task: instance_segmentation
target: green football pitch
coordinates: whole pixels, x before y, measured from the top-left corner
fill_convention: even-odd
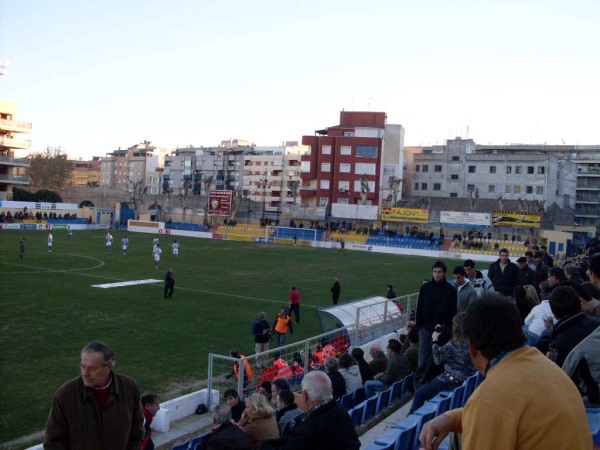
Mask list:
[[[116,371],[135,377],[142,391],[156,391],[166,400],[196,389],[207,377],[208,352],[225,354],[234,346],[246,354],[254,353],[250,324],[262,310],[272,320],[280,308],[287,305],[291,286],[296,286],[302,294],[301,323],[288,343],[298,341],[320,333],[315,309],[331,304],[329,289],[336,277],[342,285],[341,301],[346,302],[373,295],[386,295],[386,283],[393,283],[398,295],[416,292],[424,278],[430,278],[431,258],[311,248],[167,236],[159,237],[163,252],[159,268],[155,270],[152,255],[152,235],[129,233],[130,245],[126,256],[121,253],[121,240],[125,231],[115,232],[112,251],[105,250],[104,231],[77,231],[69,242],[64,231],[55,231],[53,253],[47,252],[46,233],[33,231],[0,231],[1,322],[0,343],[1,398],[0,405],[0,444],[43,430],[54,391],[64,382],[78,375],[79,351],[89,341],[101,340],[111,345],[116,355]],[[163,299],[164,275],[171,266],[176,278],[175,294],[171,300]],[[92,285],[123,282],[156,278],[160,283],[101,288]],[[170,245],[176,238],[180,243],[180,258],[173,260]],[[26,250],[23,262],[19,256],[19,240],[26,237]],[[459,261],[447,261],[450,271]]]

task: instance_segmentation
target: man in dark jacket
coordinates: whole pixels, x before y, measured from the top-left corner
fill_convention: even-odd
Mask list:
[[[337,305],[341,294],[341,286],[338,279],[336,278],[330,290],[332,294],[332,301],[334,305]]]
[[[276,440],[263,444],[262,449],[281,448],[289,450],[350,450],[359,449],[361,445],[352,422],[346,410],[338,405],[332,394],[331,380],[323,371],[310,371],[304,377],[302,383],[302,394],[309,409],[307,412],[290,420],[287,426],[290,434]]]
[[[172,297],[174,290],[175,283],[175,279],[172,268],[169,268],[165,276],[165,280],[164,297],[165,299],[169,298],[168,299],[172,298]]]
[[[201,450],[253,450],[253,445],[243,430],[232,422],[231,408],[227,405],[219,405],[213,410],[212,419],[212,426],[213,430],[206,436],[202,443]]]
[[[401,351],[401,345],[399,341],[395,339],[390,339],[387,346],[389,357],[386,369],[383,373],[378,374],[374,376],[374,380],[368,381],[364,384],[366,397],[368,398],[374,394],[372,393],[386,389],[394,383],[400,380],[411,372],[411,365],[407,358]]]
[[[517,259],[518,273],[518,280],[517,284],[521,286],[529,285],[534,286],[537,290],[536,283],[536,276],[535,271],[531,269],[527,263],[527,259],[525,257],[521,257]]]
[[[445,325],[451,329],[453,317],[457,314],[457,291],[445,278],[447,267],[445,263],[441,261],[436,261],[432,267],[432,280],[427,282],[421,286],[417,302],[416,324],[416,328],[419,332],[419,366],[422,367],[427,363],[431,356],[432,343],[431,338],[432,333],[437,325]]]
[[[495,291],[507,296],[513,296],[514,287],[518,284],[518,269],[517,265],[509,260],[509,250],[502,248],[499,253],[500,258],[489,266],[488,275],[493,284]]]
[[[141,450],[154,450],[154,444],[152,440],[152,431],[151,424],[156,414],[160,409],[160,399],[158,395],[153,393],[146,393],[141,398],[142,410],[144,418],[144,422],[143,424],[145,432],[141,446]]]
[[[142,411],[138,385],[132,378],[112,372],[115,361],[113,352],[106,344],[96,341],[85,346],[81,353],[80,376],[64,384],[55,394],[47,423],[44,438],[44,449],[126,450],[140,449],[144,433]]]
[[[576,290],[573,287],[560,285],[553,290],[549,302],[553,314],[558,321],[555,325],[552,335],[553,339],[550,345],[549,357],[561,367],[571,350],[596,329],[600,326],[600,320],[594,317],[588,316],[581,310],[580,297]]]

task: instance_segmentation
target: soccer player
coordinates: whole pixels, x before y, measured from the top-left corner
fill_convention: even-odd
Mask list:
[[[172,250],[174,259],[177,260],[179,255],[179,244],[176,239],[174,241],[172,244]]]
[[[107,252],[111,251],[113,238],[113,237],[109,230],[105,238],[106,246],[106,250]]]
[[[123,255],[126,255],[127,253],[127,249],[129,244],[129,240],[127,235],[125,235],[122,239],[122,245]]]
[[[52,231],[48,231],[48,236],[47,240],[48,248],[48,252],[52,252],[53,248],[53,236],[51,232]]]
[[[159,243],[159,238],[157,234],[153,240],[153,253]]]
[[[155,269],[158,269],[159,262],[160,260],[160,256],[162,252],[161,247],[160,249],[160,244],[157,243],[155,247],[153,252],[155,264]]]
[[[72,234],[73,236],[72,230],[70,224],[69,226],[68,224],[67,229],[68,240],[72,240]]]
[[[25,250],[26,244],[26,239],[23,237],[20,241],[19,248],[20,246],[20,260],[23,261],[24,259]]]

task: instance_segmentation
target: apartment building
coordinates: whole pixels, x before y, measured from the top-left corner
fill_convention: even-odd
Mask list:
[[[402,198],[402,173],[404,153],[404,128],[400,125],[387,124],[387,114],[382,112],[341,111],[338,125],[315,131],[315,136],[302,136],[302,144],[309,147],[309,152],[301,157],[301,173],[302,185],[300,189],[301,201],[303,205],[325,207],[327,216],[331,214],[332,204],[384,206],[394,204]]]
[[[167,149],[157,147],[148,141],[144,141],[143,143],[135,145],[125,150],[119,149],[107,154],[101,158],[100,167],[101,167],[100,184],[115,189],[132,192],[135,186],[141,183],[144,187],[152,183],[150,181],[151,174],[155,174],[158,168],[162,167]]]
[[[24,187],[29,184],[29,177],[23,173],[30,164],[29,160],[24,155],[19,159],[16,155],[16,151],[29,149],[31,146],[31,140],[23,139],[18,135],[25,133],[30,133],[33,125],[29,122],[18,121],[16,118],[17,107],[16,103],[4,100],[0,100],[0,199],[7,200],[12,200],[12,190],[14,186]]]
[[[100,164],[101,166],[100,157],[93,157],[92,161],[75,160],[71,160],[72,167],[70,171],[71,187],[91,187],[100,185]]]

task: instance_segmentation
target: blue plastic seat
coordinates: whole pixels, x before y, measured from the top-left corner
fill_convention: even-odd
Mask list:
[[[340,406],[341,406],[347,410],[349,410],[354,406],[353,399],[353,392],[346,394],[340,398],[339,402]]]
[[[414,389],[413,381],[414,375],[415,374],[411,373],[410,374],[404,377],[402,381],[403,381],[402,389],[401,391],[401,395],[402,397],[410,392],[412,392]]]
[[[204,439],[205,435],[203,435],[192,439],[190,445],[189,449],[192,450],[200,449],[201,446]]]
[[[392,388],[391,387],[386,390],[381,392],[378,397],[377,399],[376,408],[376,414],[378,414],[384,409],[388,407],[391,394],[391,390]]]
[[[419,421],[419,417],[413,414],[411,414],[405,418],[405,419],[392,428],[401,430],[401,432],[398,436],[396,443],[395,450],[412,450],[416,438],[418,441],[417,426]]]
[[[449,408],[450,410],[458,408],[462,406],[462,402],[464,394],[464,383],[463,385],[455,389],[454,389],[452,397]]]
[[[477,385],[478,374],[475,374],[465,380],[464,386],[465,384],[465,387],[463,397],[462,404],[465,405],[468,399],[475,389]]]
[[[436,404],[436,416],[441,414],[447,411],[450,405],[451,400],[452,396],[452,391],[442,391],[436,395],[433,399],[429,400],[429,402]]]
[[[366,398],[365,388],[364,387],[360,387],[360,388],[354,391],[353,394],[353,405],[355,406],[363,402]]]
[[[186,442],[176,445],[172,447],[172,450],[188,450],[190,445],[190,441],[186,441]]]
[[[361,422],[362,425],[371,418],[375,416],[376,412],[377,403],[378,401],[379,395],[374,395],[365,401],[365,405]]]
[[[348,412],[354,425],[357,426],[361,425],[362,421],[363,414],[366,402],[363,402],[358,405],[355,406]]]
[[[394,383],[391,388],[390,403],[389,402],[390,405],[401,398],[402,396],[402,392],[403,380],[399,380]]]
[[[600,446],[600,408],[586,408],[586,414],[589,427],[591,431],[594,446]]]
[[[413,439],[413,445],[409,448],[419,449],[419,435],[424,424],[436,416],[436,405],[432,403],[428,402],[415,411],[414,411],[413,415],[417,417],[417,423],[415,431],[415,435]]]

